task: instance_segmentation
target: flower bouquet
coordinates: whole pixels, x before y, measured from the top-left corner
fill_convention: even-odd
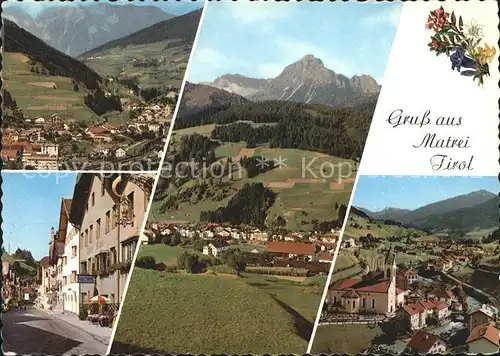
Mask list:
[[[473,77],[474,82],[477,78],[479,85],[483,85],[484,77],[490,75],[489,70],[489,65],[495,56],[497,50],[485,43],[481,45],[483,26],[478,24],[473,20],[469,25],[464,25],[463,20],[461,16],[457,19],[453,11],[450,15],[441,7],[438,9],[430,12],[426,25],[427,29],[434,31],[435,34],[431,36],[431,41],[428,45],[430,50],[436,52],[436,56],[445,53],[450,58],[452,70],[457,70],[461,75]]]

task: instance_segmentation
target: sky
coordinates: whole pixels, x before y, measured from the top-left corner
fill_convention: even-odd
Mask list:
[[[312,3],[308,1],[283,3],[277,2],[250,2],[246,0],[240,0],[236,2],[211,2],[206,5],[204,18],[188,74],[188,80],[195,83],[212,81],[223,74],[238,74],[258,78],[274,78],[288,65],[308,54],[314,55],[322,60],[326,67],[344,75],[367,74],[371,75],[380,83],[383,77],[386,63],[394,36],[402,5],[401,3],[380,3],[332,2]]]
[[[7,252],[10,244],[10,250],[12,254],[18,248],[30,250],[37,261],[48,255],[48,248],[51,227],[58,228],[61,199],[72,197],[76,174],[72,173],[36,173],[32,172],[18,173],[4,173],[2,175],[3,180],[2,185],[3,196],[2,197],[3,209],[2,214],[3,246]]]
[[[358,182],[352,204],[354,206],[365,208],[371,211],[376,212],[382,210],[387,207],[399,208],[412,210],[431,203],[480,190],[486,190],[497,195],[500,190],[500,185],[498,177],[453,177],[449,176],[439,177],[422,176],[418,177],[410,176],[361,176]]]
[[[106,0],[112,3],[120,5],[133,4],[139,6],[155,6],[160,8],[164,11],[173,15],[181,15],[193,11],[202,7],[204,2],[201,0],[194,2],[190,0],[175,1],[151,0],[135,0],[131,1],[127,0]],[[78,6],[83,5],[85,6],[97,4],[93,1],[81,1],[77,0],[70,2],[50,1],[22,0],[24,1],[8,0],[4,5],[2,2],[2,6],[20,6],[32,16],[36,16],[44,9],[50,7],[73,6]]]

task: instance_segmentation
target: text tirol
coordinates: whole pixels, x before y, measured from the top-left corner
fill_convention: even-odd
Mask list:
[[[473,160],[475,156],[471,156],[465,159],[461,160],[457,160],[447,155],[441,154],[437,154],[431,157],[430,162],[432,170],[436,171],[441,170],[473,170],[472,165]]]

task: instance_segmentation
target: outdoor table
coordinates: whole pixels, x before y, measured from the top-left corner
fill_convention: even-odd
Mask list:
[[[99,316],[99,324],[101,327],[105,327],[109,326],[110,319],[109,316],[104,315],[100,315],[102,316]]]
[[[88,316],[88,320],[93,324],[95,324],[99,322],[99,314],[91,314]]]

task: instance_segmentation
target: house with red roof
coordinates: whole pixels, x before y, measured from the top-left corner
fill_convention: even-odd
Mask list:
[[[339,280],[328,288],[326,300],[330,308],[338,312],[343,312],[351,314],[374,314],[391,315],[396,312],[396,303],[397,299],[396,286],[396,265],[394,255],[390,252],[379,270],[366,274],[362,279],[356,278]]]
[[[312,260],[315,254],[317,249],[315,244],[310,243],[296,242],[267,242],[267,250],[271,256],[275,257],[284,258],[294,258],[302,256],[309,260]]]
[[[435,295],[433,296],[442,302],[447,304],[450,305],[454,302],[458,300],[457,299],[452,291],[448,289],[444,288],[438,288],[431,293]]]
[[[423,354],[442,354],[446,352],[446,342],[438,336],[434,334],[419,330],[412,338],[407,345],[407,349],[410,353]]]
[[[469,336],[466,342],[468,349],[469,353],[474,354],[494,354],[499,352],[500,344],[499,340],[500,336],[500,331],[494,322],[488,322],[488,323],[475,327]]]
[[[470,311],[468,315],[468,325],[469,333],[471,333],[477,326],[486,324],[497,319],[499,315],[499,311],[496,308],[486,304],[483,304],[480,308]]]
[[[397,283],[398,287],[404,290],[408,289],[410,285],[418,281],[418,272],[411,268],[407,269],[402,269],[398,270],[397,279]]]
[[[94,141],[99,142],[111,142],[112,140],[112,132],[108,127],[101,125],[99,126],[93,126],[86,129],[86,134],[94,140]]]
[[[405,322],[411,330],[415,330],[423,328],[427,326],[426,321],[428,316],[435,316],[438,320],[440,322],[444,321],[449,315],[448,305],[439,301],[421,300],[416,302],[403,305],[396,311],[396,318]]]

